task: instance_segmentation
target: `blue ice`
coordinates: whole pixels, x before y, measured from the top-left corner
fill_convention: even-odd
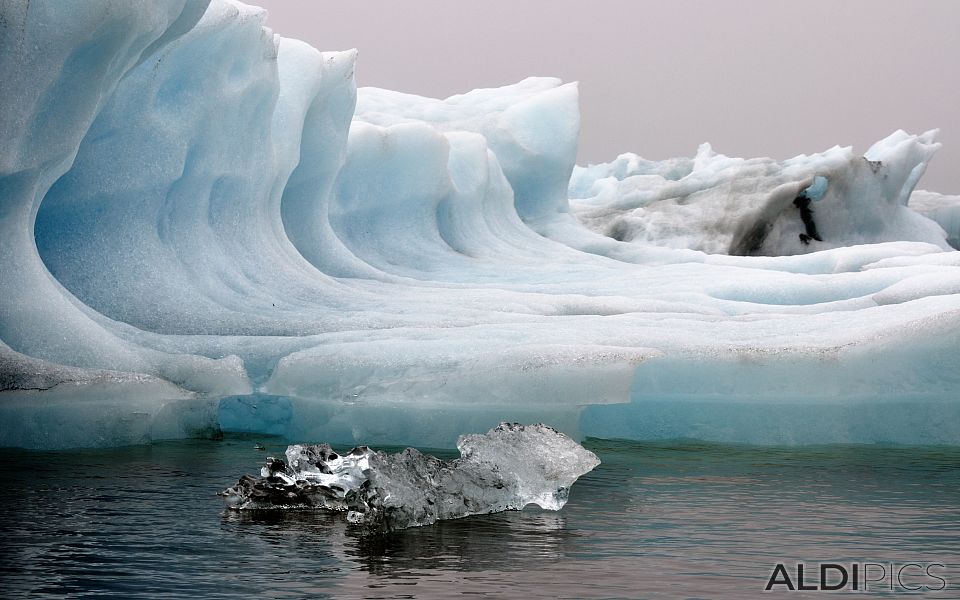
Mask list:
[[[486,430],[502,421],[547,422],[574,436],[674,437],[775,444],[838,442],[959,443],[960,277],[956,197],[914,191],[939,144],[936,132],[895,132],[862,154],[844,146],[786,160],[729,158],[704,143],[693,156],[653,162],[628,152],[603,165],[575,166],[580,121],[578,84],[541,77],[439,99],[355,86],[355,50],[323,52],[268,30],[263,10],[228,0],[150,2],[95,0],[81,6],[40,0],[0,4],[0,200],[0,446],[59,447],[129,444],[229,430],[347,443],[451,446],[461,433]],[[822,241],[801,242],[804,225],[793,200],[806,189]]]

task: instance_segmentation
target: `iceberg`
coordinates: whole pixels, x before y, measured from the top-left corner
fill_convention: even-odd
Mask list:
[[[452,447],[463,431],[484,431],[502,421],[549,422],[573,437],[691,438],[773,444],[851,442],[959,444],[960,286],[956,198],[914,190],[938,147],[937,132],[894,133],[861,154],[843,146],[783,161],[726,157],[704,144],[694,156],[653,162],[627,153],[606,164],[575,166],[579,126],[578,85],[543,76],[439,100],[355,85],[356,51],[321,51],[268,30],[265,11],[230,0],[137,3],[97,0],[79,6],[38,0],[0,4],[0,420],[0,445],[39,448],[116,445],[224,431],[263,433],[336,442]]]
[[[916,241],[934,244],[945,250],[950,249],[941,226],[908,207],[909,196],[938,146],[935,129],[914,137],[900,130],[871,147],[862,157],[849,148],[836,147],[818,155],[796,157],[779,163],[770,159],[746,160],[719,155],[704,143],[693,160],[654,163],[626,153],[612,163],[575,169],[570,183],[571,206],[581,221],[592,230],[620,241],[702,251],[712,254],[775,256],[807,253],[848,246],[895,241]],[[812,236],[798,198],[814,216],[817,235]]]
[[[924,190],[916,190],[910,196],[909,204],[911,209],[934,221],[947,232],[947,241],[953,249],[960,249],[960,195],[946,195]]]
[[[316,509],[347,512],[348,521],[374,531],[388,531],[432,524],[439,520],[520,509],[531,504],[550,510],[560,510],[567,502],[570,487],[577,479],[601,463],[596,456],[563,434],[544,424],[526,425],[502,423],[487,433],[461,436],[457,443],[462,458],[447,462],[410,448],[392,455],[374,451],[365,446],[357,447],[341,456],[328,445],[290,445],[285,452],[286,461],[269,456],[259,478],[244,475],[237,484],[221,493],[228,507],[236,510]]]

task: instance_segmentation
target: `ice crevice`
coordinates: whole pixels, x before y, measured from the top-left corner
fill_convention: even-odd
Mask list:
[[[78,10],[51,0],[3,3],[0,48],[0,414],[0,446],[55,447],[133,443],[220,430],[258,432],[334,442],[452,447],[461,432],[486,430],[500,421],[547,422],[576,437],[682,437],[763,443],[878,442],[957,443],[960,292],[957,197],[915,190],[939,145],[936,132],[895,132],[862,153],[843,146],[786,160],[729,158],[704,143],[693,156],[654,161],[627,153],[606,164],[576,166],[579,87],[548,76],[438,99],[355,85],[356,50],[322,52],[268,30],[264,11],[231,0],[138,2],[96,0]],[[816,413],[815,428],[798,417]]]

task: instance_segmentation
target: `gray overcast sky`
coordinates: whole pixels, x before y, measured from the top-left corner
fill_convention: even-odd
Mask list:
[[[650,159],[693,155],[699,142],[710,141],[717,151],[734,156],[783,158],[848,144],[861,154],[875,141],[900,128],[915,133],[939,126],[943,145],[918,187],[960,195],[960,1],[806,0],[796,2],[739,0],[582,1],[564,0],[371,0],[348,2],[295,2],[288,0],[250,0],[269,10],[268,26],[281,35],[301,39],[322,50],[359,49],[357,83],[436,97],[512,83],[531,75],[546,75],[579,82],[582,116],[579,162],[605,162],[628,150]]]

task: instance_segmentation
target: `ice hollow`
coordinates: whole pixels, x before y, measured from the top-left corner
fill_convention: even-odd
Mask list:
[[[269,457],[259,477],[245,476],[234,486],[222,492],[228,507],[235,510],[317,509],[348,512],[347,520],[371,530],[386,531],[431,524],[440,520],[521,509],[530,504],[557,511],[566,504],[570,488],[577,479],[601,463],[596,456],[563,434],[544,424],[528,425],[502,423],[487,433],[461,436],[457,444],[461,458],[447,462],[410,448],[396,454],[385,454],[362,446],[340,455],[328,445],[293,445],[286,448],[285,460]]]
[[[265,29],[265,12],[236,2],[87,2],[81,9],[49,0],[0,5],[0,351],[0,446],[55,447],[120,444],[224,430],[368,443],[452,447],[462,431],[485,430],[504,420],[551,422],[571,436],[690,437],[764,443],[863,442],[956,443],[960,281],[957,197],[914,190],[938,147],[936,132],[894,133],[863,152],[840,147],[783,161],[727,157],[704,145],[693,156],[654,161],[625,153],[608,164],[575,166],[579,125],[578,86],[543,76],[439,100],[355,85],[356,50],[323,52]],[[792,416],[813,410],[831,421],[812,428]]]

